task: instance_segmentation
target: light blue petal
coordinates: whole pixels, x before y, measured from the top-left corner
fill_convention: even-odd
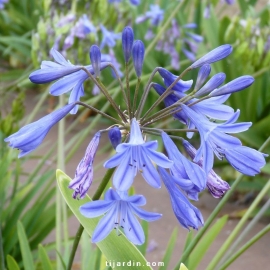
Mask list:
[[[164,168],[169,168],[173,166],[173,161],[169,160],[164,154],[154,151],[145,147],[143,147],[143,152],[153,161],[159,166],[163,167]]]
[[[120,196],[118,195],[116,191],[111,188],[109,188],[105,194],[104,199],[110,201],[121,200]]]
[[[151,141],[143,143],[145,144],[142,146],[152,150],[156,150],[158,147],[158,143],[155,139],[155,141]]]
[[[135,176],[136,176],[137,172],[137,168],[133,165],[132,153],[133,151],[132,147],[127,154],[126,152],[125,158],[124,158],[121,163],[116,170],[113,177],[113,183],[116,189],[123,191],[124,190],[128,190],[132,184]]]
[[[98,200],[96,201],[92,201],[80,206],[80,211],[82,215],[86,217],[91,218],[97,217],[102,215],[111,209],[115,204],[115,203],[111,201]]]
[[[135,195],[128,197],[126,200],[126,201],[131,203],[137,206],[142,206],[146,204],[146,200],[144,196],[142,195]]]
[[[128,209],[127,212],[126,220],[124,230],[127,237],[130,241],[136,245],[140,245],[144,243],[145,239],[144,231],[143,230],[140,224],[136,218],[134,216],[131,211],[131,209]]]
[[[50,51],[50,53],[53,57],[56,62],[64,66],[71,66],[71,64],[64,58],[62,54],[57,51],[56,49],[52,48]]]
[[[143,144],[144,142],[140,128],[140,127],[136,119],[134,118],[133,117],[131,124],[131,128],[130,135],[129,144],[135,144],[133,145]]]
[[[107,161],[105,162],[103,166],[106,168],[113,168],[119,165],[120,163],[121,165],[122,160],[125,159],[128,154],[129,154],[130,150],[129,148],[127,151],[123,152],[117,153],[113,156]]]
[[[162,214],[150,212],[144,210],[138,207],[134,207],[133,205],[130,205],[130,207],[135,214],[140,218],[149,222],[157,220],[161,218],[162,216]]]
[[[141,156],[141,161],[140,166],[141,174],[148,184],[155,188],[160,188],[161,186],[160,176],[159,175],[152,163],[150,159],[147,157],[146,153],[142,151]],[[143,148],[142,150],[144,150]]]
[[[228,133],[239,133],[248,130],[249,128],[252,124],[252,122],[247,122],[243,123],[229,124],[223,125],[219,125],[218,127],[218,131]]]
[[[113,207],[99,222],[93,233],[92,238],[92,242],[95,243],[100,241],[107,237],[115,225],[115,218],[117,215],[117,207]]]
[[[47,83],[53,81],[70,74],[75,72],[81,69],[81,67],[79,66],[70,66],[66,67],[54,68],[40,69],[31,73],[29,76],[30,81],[37,84],[42,84]]]
[[[50,94],[56,96],[58,96],[69,91],[75,87],[78,83],[82,84],[88,77],[88,75],[83,71],[81,70],[79,71],[64,77],[53,84],[50,88]]]

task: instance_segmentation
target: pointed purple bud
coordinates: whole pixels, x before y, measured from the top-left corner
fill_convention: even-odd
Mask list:
[[[195,94],[195,97],[197,97],[208,94],[209,93],[218,87],[223,83],[226,78],[226,74],[224,73],[219,73],[215,75]]]
[[[214,198],[219,198],[223,197],[226,192],[230,189],[230,186],[227,182],[223,180],[211,169],[207,176],[207,182],[206,184],[209,191]],[[191,158],[194,159],[196,155],[197,151],[188,141],[184,140],[183,141],[183,145],[186,151]],[[201,159],[196,163],[202,168],[203,166],[203,159]]]
[[[197,90],[201,88],[201,87],[204,83],[208,77],[211,71],[211,66],[208,64],[204,64],[206,65],[203,65],[200,69],[198,73],[196,84],[194,88],[194,90]]]
[[[39,120],[29,124],[21,128],[20,130],[6,138],[4,141],[11,143],[8,145],[12,148],[16,148],[22,151],[20,153],[18,156],[19,158],[24,156],[36,149],[40,145],[47,134],[52,127],[54,125],[58,122],[64,117],[73,109],[76,104],[72,103],[65,106],[47,115]]]
[[[100,69],[101,57],[101,53],[99,47],[96,45],[92,45],[90,49],[90,58],[91,62],[94,72],[95,76],[98,77],[100,76]]]
[[[144,60],[144,54],[145,50],[143,42],[140,40],[136,40],[134,43],[132,51],[134,67],[138,78],[139,77],[140,77],[142,72],[142,68]]]
[[[231,93],[240,91],[250,86],[254,82],[254,78],[251,76],[247,75],[236,78],[235,80],[234,80],[224,85],[220,88],[215,90],[208,95],[212,97],[229,94]]]
[[[133,45],[134,37],[133,29],[132,28],[128,26],[129,27],[125,27],[122,33],[122,47],[124,54],[125,62],[127,63],[129,60],[130,59]]]
[[[94,136],[92,140],[90,142],[87,148],[84,156],[77,167],[74,178],[71,182],[70,181],[69,188],[74,190],[73,197],[74,199],[78,198],[78,195],[80,195],[80,199],[83,199],[85,196],[92,183],[93,179],[93,164],[99,143],[101,134],[100,132],[97,132]]]
[[[119,128],[118,127],[114,127],[110,129],[108,133],[108,136],[111,143],[114,148],[115,150],[116,148],[121,142],[121,132]]]
[[[205,64],[209,64],[220,60],[226,57],[231,53],[233,49],[231,45],[227,44],[226,44],[218,47],[208,53],[193,63],[190,67],[192,69],[200,67]]]

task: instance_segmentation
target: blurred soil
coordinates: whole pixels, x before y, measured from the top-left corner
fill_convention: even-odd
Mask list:
[[[143,194],[147,199],[146,210],[162,213],[163,217],[158,221],[150,223],[149,242],[151,246],[151,250],[147,255],[148,262],[157,262],[161,261],[171,234],[174,228],[178,228],[178,234],[169,270],[173,267],[180,258],[188,232],[180,226],[173,213],[169,197],[167,191],[164,186],[160,189],[155,189],[149,186],[140,176],[135,179],[135,188],[137,194]],[[227,269],[234,270],[242,270],[265,269],[269,268],[270,262],[270,232],[250,248]],[[221,245],[222,245],[238,222],[238,219],[229,219],[225,227],[214,241],[200,265],[197,269],[201,270],[205,269]],[[89,135],[70,161],[66,166],[65,172],[72,178],[77,165],[83,156],[86,148],[93,135],[98,129],[94,129]],[[205,221],[219,201],[210,196],[208,192],[204,192],[199,201],[195,205],[201,210]],[[105,173],[104,167],[94,171],[94,182],[89,192],[90,196],[95,191],[101,178]],[[37,102],[37,96],[33,93],[28,93],[26,101],[27,103],[27,113],[31,112],[34,106]],[[227,204],[220,215],[228,214],[230,215],[236,211],[243,209],[243,206],[232,204]],[[70,217],[69,224],[70,235],[75,235],[78,228],[79,224],[75,217]],[[49,133],[46,138],[47,146],[57,140],[57,129],[55,126]],[[66,138],[66,142],[87,125],[87,121],[79,124]],[[245,242],[266,226],[262,223],[258,223],[248,235]],[[95,164],[109,158],[110,153],[101,153],[97,152]],[[26,162],[24,167],[27,172],[34,169],[37,162],[32,160]],[[36,155],[42,155],[46,153],[48,147],[41,147],[33,153]],[[36,119],[45,115],[48,109],[48,103],[46,103]],[[56,169],[56,164],[48,160],[46,170],[50,168]],[[100,144],[100,148],[107,143],[106,135],[103,135]],[[52,232],[46,242],[54,241],[56,232]],[[74,117],[69,117],[66,121],[66,128],[72,123]],[[76,262],[80,263],[79,251],[76,256]],[[75,266],[74,269],[80,269]]]

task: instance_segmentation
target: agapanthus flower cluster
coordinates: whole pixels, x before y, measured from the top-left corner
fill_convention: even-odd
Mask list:
[[[226,159],[235,169],[244,174],[252,176],[259,173],[265,162],[264,154],[243,145],[239,139],[232,135],[246,130],[251,126],[250,122],[236,122],[241,112],[223,104],[232,93],[245,89],[254,82],[253,76],[245,75],[224,84],[226,75],[222,73],[213,74],[209,80],[212,63],[222,60],[231,54],[233,48],[228,44],[217,47],[193,63],[178,76],[161,67],[155,68],[144,88],[143,92],[139,93],[143,68],[145,50],[143,41],[135,40],[132,28],[127,26],[122,32],[122,44],[126,73],[126,85],[120,83],[121,93],[124,103],[124,108],[120,108],[100,81],[99,77],[103,69],[108,67],[113,69],[116,77],[120,79],[115,67],[109,62],[103,62],[100,48],[96,45],[91,46],[89,55],[92,65],[85,66],[73,65],[53,48],[51,52],[55,61],[43,61],[40,69],[31,73],[29,78],[32,82],[41,84],[55,81],[50,88],[50,94],[60,95],[71,91],[68,105],[22,128],[16,133],[5,139],[14,148],[21,150],[20,157],[30,153],[38,147],[50,129],[54,125],[70,112],[76,114],[79,105],[91,109],[115,123],[106,129],[98,131],[90,142],[76,170],[74,178],[69,184],[69,188],[74,190],[73,197],[79,199],[85,197],[94,177],[94,160],[98,149],[100,138],[106,133],[115,152],[104,164],[105,169],[116,168],[112,177],[112,188],[107,190],[103,200],[88,202],[80,207],[81,214],[89,218],[102,216],[92,236],[92,242],[102,241],[115,227],[117,235],[124,233],[131,242],[140,245],[146,240],[138,218],[148,221],[154,221],[161,218],[162,214],[149,212],[140,207],[147,203],[143,195],[130,195],[129,191],[133,184],[137,175],[141,174],[147,184],[155,188],[160,188],[163,182],[168,192],[174,214],[181,225],[187,229],[197,229],[204,224],[200,210],[193,205],[190,200],[198,200],[200,192],[207,188],[216,199],[222,197],[230,187],[228,183],[222,180],[213,170],[214,156],[221,160]],[[87,78],[91,79],[105,96],[117,114],[116,118],[80,101],[84,93],[83,83]],[[157,128],[156,124],[169,117],[173,117],[178,121],[179,129],[167,129]],[[137,79],[136,89],[131,88],[129,83],[131,58]],[[196,82],[182,80],[186,72],[199,68]],[[155,103],[149,108],[145,108],[148,94],[152,90],[157,93]],[[200,136],[200,144],[195,146],[183,137],[190,139],[194,136],[194,132]],[[152,137],[160,136],[167,154],[158,151],[158,141]],[[156,74],[164,81],[162,85],[154,82]],[[176,141],[181,141],[185,151],[180,151]],[[163,102],[166,106],[162,109],[153,110]],[[183,138],[178,135],[182,132]]]

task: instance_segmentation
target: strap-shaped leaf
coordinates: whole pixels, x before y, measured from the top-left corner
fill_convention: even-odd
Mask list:
[[[39,259],[40,258],[43,270],[53,270],[53,267],[49,258],[46,251],[42,245],[40,243],[38,246]]]
[[[108,237],[101,241],[96,244],[107,259],[108,263],[115,263],[115,269],[120,270],[127,270],[125,269],[134,270],[139,269],[146,270],[153,269],[149,266],[147,266],[147,262],[143,255],[139,251],[132,243],[128,241],[124,235],[118,236],[115,231],[112,231]],[[79,207],[91,200],[88,196],[81,200],[76,200],[72,198],[73,190],[68,188],[69,183],[71,180],[65,173],[60,170],[56,170],[56,176],[60,190],[66,202],[72,211],[84,228],[89,235],[92,236],[94,230],[97,225],[99,218],[95,218],[89,219],[80,214]],[[131,262],[131,267],[126,263]],[[120,262],[121,265],[116,265]]]
[[[17,263],[13,257],[9,255],[7,255],[7,264],[8,270],[20,270],[20,269]]]
[[[20,246],[23,262],[24,268],[28,270],[33,270],[35,269],[32,254],[29,245],[28,241],[23,225],[20,221],[18,221],[17,226],[17,230]]]

